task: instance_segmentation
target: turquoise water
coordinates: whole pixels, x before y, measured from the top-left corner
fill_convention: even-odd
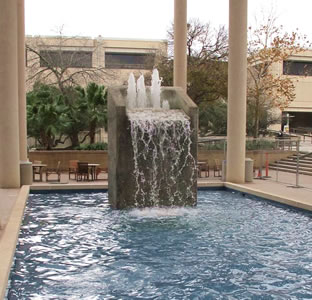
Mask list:
[[[109,207],[106,193],[38,194],[31,195],[27,206],[9,282],[8,299],[312,299],[312,223],[311,214],[280,206],[235,192],[223,190],[219,191],[198,191],[198,206],[194,208],[151,209],[122,211],[112,211]]]

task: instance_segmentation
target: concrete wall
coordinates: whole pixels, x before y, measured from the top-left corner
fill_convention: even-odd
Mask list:
[[[47,164],[49,168],[56,168],[58,161],[61,161],[61,169],[67,171],[69,164],[69,160],[78,160],[82,162],[95,163],[99,163],[101,168],[105,169],[108,165],[108,156],[107,151],[79,151],[58,150],[54,151],[29,151],[29,160],[33,162],[36,160],[42,161],[42,163]]]

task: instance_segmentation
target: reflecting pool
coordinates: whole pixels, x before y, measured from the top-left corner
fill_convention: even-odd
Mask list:
[[[14,264],[11,272],[7,299],[306,299],[312,297],[312,223],[311,214],[227,190],[198,191],[198,204],[196,208],[171,208],[137,209],[122,211],[110,210],[107,193],[35,194],[30,196],[23,221]]]

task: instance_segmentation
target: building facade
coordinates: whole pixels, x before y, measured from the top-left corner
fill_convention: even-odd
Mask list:
[[[158,58],[167,54],[167,40],[141,40],[121,39],[103,38],[100,36],[96,38],[80,37],[70,37],[58,36],[54,37],[30,36],[26,36],[26,71],[27,91],[31,90],[34,82],[39,81],[51,83],[57,83],[58,78],[52,69],[57,69],[59,73],[64,72],[63,77],[72,78],[74,82],[85,86],[90,80],[106,86],[113,85],[120,85],[126,82],[131,71],[137,76],[142,73],[144,74],[151,71]]]
[[[281,123],[283,128],[288,131],[287,127],[289,126],[290,133],[293,131],[312,132],[312,50],[306,50],[304,52],[292,55],[282,62],[275,65],[273,72],[277,73],[292,79],[295,86],[295,99],[290,103],[288,107],[283,110]]]

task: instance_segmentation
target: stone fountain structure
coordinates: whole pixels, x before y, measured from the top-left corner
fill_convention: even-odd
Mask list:
[[[169,206],[194,206],[197,202],[197,144],[198,122],[198,108],[181,88],[167,87],[160,87],[160,81],[153,71],[152,87],[145,88],[143,76],[139,78],[136,85],[133,74],[129,76],[128,86],[112,87],[108,89],[108,137],[109,173],[108,184],[109,201],[112,208],[121,209],[136,207]]]

